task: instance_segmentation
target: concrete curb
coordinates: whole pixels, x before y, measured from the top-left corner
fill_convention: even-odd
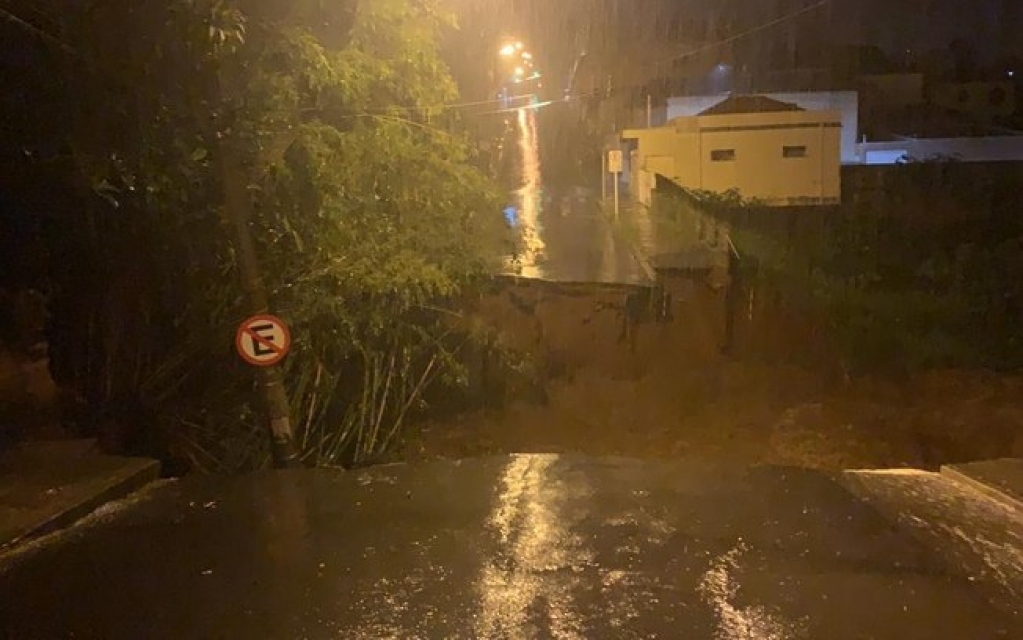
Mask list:
[[[656,271],[649,262],[638,246],[625,238],[624,241],[628,245],[633,256],[645,274],[651,282],[656,282]]]
[[[62,502],[58,501],[49,510],[38,509],[33,513],[17,516],[17,510],[0,514],[6,517],[13,515],[25,519],[22,523],[12,517],[13,523],[9,520],[0,540],[0,551],[6,551],[24,542],[70,526],[107,503],[124,498],[160,478],[160,462],[147,459],[123,459],[118,469],[105,471],[105,478],[98,480],[94,478],[76,489],[69,485],[59,489],[72,494]]]
[[[977,583],[981,593],[1000,609],[1013,616],[1020,616],[1019,594],[1023,592],[1023,548],[1019,545],[1023,539],[1023,521],[1015,507],[1010,507],[974,482],[966,481],[943,468],[939,472],[911,469],[850,470],[843,473],[842,485],[899,529],[908,532],[932,552],[950,574]]]
[[[613,215],[608,215],[604,210],[604,216],[614,236],[628,247],[630,253],[636,261],[645,275],[651,283],[656,283],[657,279],[656,271],[651,264],[640,247],[625,234],[621,233],[619,227],[619,221],[614,219]]]
[[[998,487],[978,479],[950,465],[940,467],[940,475],[959,484],[972,489],[980,493],[1006,507],[1023,512],[1023,502],[1010,493]]]

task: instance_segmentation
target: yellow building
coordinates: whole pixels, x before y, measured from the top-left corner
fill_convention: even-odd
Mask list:
[[[737,191],[742,197],[777,206],[837,203],[840,199],[841,114],[837,111],[806,111],[795,105],[760,96],[733,96],[695,116],[676,118],[663,127],[625,131],[623,138],[639,142],[631,155],[632,190],[636,198],[648,205],[657,174],[687,189],[720,192]]]

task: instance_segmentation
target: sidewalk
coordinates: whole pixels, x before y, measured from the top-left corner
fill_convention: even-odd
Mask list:
[[[124,497],[159,477],[160,465],[154,460],[103,455],[93,440],[72,440],[25,443],[0,457],[0,550],[32,537],[39,536],[70,525],[105,503]]]
[[[994,602],[1006,603],[1004,610],[1019,617],[1023,612],[1017,604],[1023,600],[1023,459],[1002,459],[946,466],[938,473],[909,469],[847,471],[844,475],[845,483],[852,492],[897,525],[911,532],[929,547],[937,550],[950,566],[964,572],[970,581],[983,586]]]
[[[728,238],[717,228],[714,222],[708,219],[704,220],[694,217],[690,220],[670,220],[660,216],[653,208],[631,200],[622,204],[620,214],[617,220],[610,216],[615,232],[626,241],[651,280],[655,280],[657,271],[713,272],[727,275],[728,263]]]

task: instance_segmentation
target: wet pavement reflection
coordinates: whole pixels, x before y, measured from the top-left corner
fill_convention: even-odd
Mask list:
[[[585,578],[582,574],[594,566],[593,553],[573,530],[576,523],[566,509],[566,487],[548,473],[555,460],[552,456],[531,457],[523,456],[512,459],[502,474],[500,490],[488,523],[491,532],[498,540],[500,552],[483,565],[478,583],[480,610],[476,631],[478,637],[519,637],[528,630],[535,634],[547,628],[557,638],[583,638],[584,625],[575,598]],[[537,616],[541,619],[539,628],[532,622]],[[574,489],[585,491],[584,485]]]
[[[546,185],[540,151],[540,129],[543,111],[529,108],[515,110],[504,148],[514,153],[512,165],[518,187],[512,193],[513,202],[505,211],[505,216],[517,231],[520,241],[520,254],[509,259],[507,269],[509,273],[525,277],[560,282],[584,282],[642,284],[649,281],[626,241],[616,233],[601,209],[600,194],[583,187],[554,187]]]
[[[712,638],[724,640],[840,640],[858,638],[940,639],[1023,637],[1023,623],[928,549],[853,497],[829,475],[812,471],[770,467],[746,469],[704,461],[631,461],[545,455],[531,455],[384,467],[352,472],[298,471],[229,478],[195,477],[161,487],[136,505],[78,528],[0,567],[0,638],[559,638]]]

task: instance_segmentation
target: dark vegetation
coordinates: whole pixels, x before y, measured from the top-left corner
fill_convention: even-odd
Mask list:
[[[405,421],[423,409],[426,388],[465,384],[463,356],[478,337],[467,328],[453,329],[447,301],[463,294],[491,271],[505,241],[497,192],[475,162],[473,148],[456,113],[442,107],[458,100],[457,88],[438,52],[455,23],[434,3],[376,0],[369,2],[163,0],[136,2],[102,0],[65,5],[34,2],[14,3],[0,18],[5,92],[3,107],[4,287],[36,289],[46,295],[51,316],[48,330],[54,376],[78,407],[74,434],[100,436],[112,449],[160,455],[177,466],[226,471],[263,466],[269,458],[251,373],[232,352],[232,332],[245,314],[224,205],[228,181],[241,181],[253,207],[252,228],[274,310],[291,324],[296,344],[286,371],[303,458],[309,464],[358,464],[374,460],[390,447]],[[223,161],[229,148],[239,162]]]
[[[663,195],[658,210],[681,226],[692,225],[704,214],[728,224],[737,255],[732,269],[742,291],[735,299],[747,300],[752,292],[779,298],[824,328],[836,355],[848,373],[908,373],[930,368],[1016,370],[1023,366],[1023,334],[1020,330],[1023,305],[1023,196],[1019,191],[1020,169],[1015,165],[968,165],[951,162],[915,162],[891,168],[857,168],[846,172],[844,204],[836,207],[772,208],[722,195],[674,193]]]
[[[160,456],[179,468],[231,471],[264,466],[270,458],[251,371],[233,353],[231,336],[245,312],[224,206],[227,181],[242,181],[253,211],[252,226],[274,310],[291,323],[297,346],[285,365],[293,416],[306,464],[363,465],[390,455],[410,418],[454,413],[482,400],[546,400],[545,414],[532,402],[516,431],[514,407],[499,425],[503,450],[526,450],[564,434],[563,450],[672,455],[714,447],[768,449],[763,440],[800,424],[800,438],[842,442],[828,430],[859,421],[870,424],[854,432],[870,453],[825,464],[921,464],[1009,451],[1018,418],[1013,399],[1021,385],[984,376],[917,386],[869,415],[875,393],[870,376],[861,375],[839,409],[820,399],[814,370],[754,366],[720,357],[719,290],[696,287],[673,323],[650,323],[622,338],[628,299],[545,296],[529,305],[501,305],[489,275],[505,249],[499,192],[487,177],[468,132],[486,135],[492,125],[466,121],[444,105],[461,100],[441,51],[472,75],[502,28],[490,2],[469,2],[487,28],[462,41],[439,3],[384,0],[337,2],[257,0],[85,1],[70,7],[44,0],[15,0],[0,12],[0,291],[0,329],[0,393],[11,379],[10,352],[31,352],[44,323],[68,434],[99,436],[111,450]],[[737,252],[729,316],[775,327],[781,356],[805,355],[815,335],[846,376],[942,368],[1016,370],[1023,364],[1023,227],[1017,168],[943,162],[848,174],[846,203],[839,207],[780,210],[704,194],[662,193],[657,212],[684,236],[711,218],[728,225]],[[587,184],[595,175],[601,127],[566,108],[552,113],[554,136],[542,149],[549,184]],[[948,427],[934,408],[956,388],[983,399],[1000,387],[998,441]],[[898,442],[883,456],[870,448],[892,425],[905,425],[905,398],[921,398],[904,440],[927,440],[915,458]],[[753,319],[754,300],[796,312],[804,324]],[[31,405],[0,408],[0,445],[16,415],[42,415]],[[555,67],[566,73],[585,46],[565,38]],[[990,415],[952,412],[964,424],[989,424]],[[527,336],[519,343],[495,332],[503,321]],[[802,439],[791,456],[772,461],[807,464]],[[469,312],[476,304],[495,306],[490,323]],[[41,293],[50,317],[43,322],[30,289]],[[225,148],[241,159],[237,166],[223,162]]]
[[[660,280],[669,314],[652,314],[630,327],[627,294],[590,287],[576,292],[554,287],[520,288],[486,299],[481,313],[502,330],[502,336],[546,365],[535,372],[543,380],[544,402],[512,401],[500,410],[480,411],[419,430],[407,449],[409,457],[459,457],[515,451],[581,452],[592,455],[717,459],[733,464],[778,464],[827,469],[907,467],[935,469],[946,463],[1023,455],[1019,325],[1021,278],[1018,167],[1011,165],[966,165],[943,162],[856,169],[845,174],[846,203],[838,207],[768,208],[730,196],[684,193],[662,184],[651,217],[662,251],[697,249],[732,253],[731,286],[722,288],[724,259],[709,270],[661,271]]]

